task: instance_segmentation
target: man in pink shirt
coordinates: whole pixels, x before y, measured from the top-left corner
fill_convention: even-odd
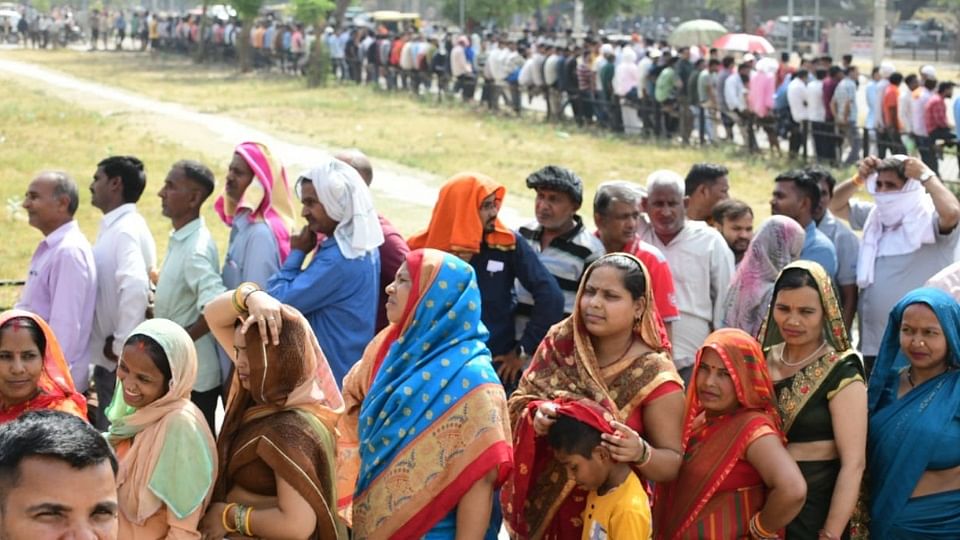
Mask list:
[[[954,135],[951,130],[947,119],[946,100],[952,98],[954,83],[946,81],[939,83],[936,94],[934,92],[924,106],[924,120],[928,135],[926,148],[922,147],[920,149],[924,163],[938,174],[938,158],[935,146],[936,140],[943,140],[948,146],[954,142]]]
[[[32,312],[46,320],[53,330],[70,367],[75,386],[80,393],[88,389],[89,356],[88,345],[91,336],[96,295],[96,268],[90,244],[73,218],[79,203],[78,188],[73,179],[63,172],[42,172],[29,184],[22,207],[28,212],[29,223],[44,235],[32,258],[27,279],[16,308]]]

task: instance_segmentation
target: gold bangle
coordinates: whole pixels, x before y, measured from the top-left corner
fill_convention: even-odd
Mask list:
[[[229,525],[228,521],[228,515],[231,508],[237,506],[237,503],[229,503],[225,507],[221,517],[222,519],[222,524],[226,532],[231,533],[240,532],[236,529],[232,529]]]
[[[772,533],[766,530],[762,525],[759,518],[760,513],[757,512],[751,521],[751,525],[756,535],[763,539],[775,539],[779,537],[776,533]]]
[[[652,459],[652,452],[653,450],[651,446],[648,442],[641,438],[641,441],[644,446],[644,451],[639,462],[637,463],[637,467],[643,467],[647,465]]]
[[[251,531],[250,524],[250,517],[252,513],[253,509],[252,507],[248,507],[245,514],[244,519],[244,529],[243,533],[245,536],[252,537],[254,536]]]
[[[248,310],[246,302],[249,296],[253,293],[262,290],[256,283],[250,282],[244,282],[237,286],[232,297],[234,308],[240,313],[246,313]]]

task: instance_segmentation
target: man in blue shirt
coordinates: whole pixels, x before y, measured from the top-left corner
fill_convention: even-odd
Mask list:
[[[775,178],[775,185],[770,203],[772,215],[782,215],[792,218],[805,228],[806,237],[800,258],[819,263],[831,277],[835,279],[838,267],[836,250],[829,238],[819,230],[813,216],[820,206],[821,197],[819,184],[813,177],[802,170],[793,170],[781,174]]]
[[[953,104],[953,110],[954,122],[956,133],[956,139],[958,142],[958,152],[957,156],[958,162],[958,168],[960,168],[960,95],[954,99]]]
[[[383,235],[369,190],[357,172],[343,161],[332,160],[305,173],[297,182],[297,191],[303,206],[302,215],[309,223],[300,233],[291,238],[291,252],[279,272],[268,280],[267,292],[282,302],[298,309],[308,320],[340,386],[347,371],[361,358],[364,349],[373,337],[379,285],[379,259],[378,248],[383,242]],[[308,253],[316,248],[318,235],[325,235],[306,269],[300,269]]]

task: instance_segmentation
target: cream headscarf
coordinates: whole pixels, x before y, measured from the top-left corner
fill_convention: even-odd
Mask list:
[[[348,259],[358,258],[379,247],[384,241],[382,230],[369,190],[358,173],[349,165],[339,160],[332,159],[327,162],[302,174],[297,184],[297,194],[302,200],[301,187],[302,181],[309,180],[316,190],[318,199],[329,217],[338,223],[333,235],[344,256]]]
[[[172,375],[167,393],[148,405],[139,409],[127,405],[124,400],[122,383],[118,380],[114,398],[106,413],[112,424],[106,437],[114,447],[125,439],[133,438],[133,443],[121,462],[117,480],[120,510],[130,522],[140,526],[165,505],[179,520],[189,516],[208,503],[213,487],[216,464],[216,445],[202,413],[189,399],[197,376],[197,356],[193,341],[182,327],[166,319],[150,319],[133,329],[131,336],[143,335],[153,340],[163,348]]]

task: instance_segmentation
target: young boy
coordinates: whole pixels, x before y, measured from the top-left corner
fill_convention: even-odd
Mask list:
[[[651,511],[647,495],[640,480],[627,464],[614,461],[607,450],[601,446],[601,432],[615,432],[602,413],[580,402],[568,402],[557,407],[557,419],[548,432],[548,443],[553,448],[557,461],[564,465],[580,487],[589,492],[582,518],[584,522],[582,540],[638,540],[651,538]]]

